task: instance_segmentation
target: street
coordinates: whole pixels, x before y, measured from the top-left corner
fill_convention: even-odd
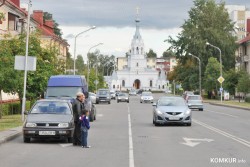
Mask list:
[[[0,162],[2,167],[18,167],[22,166],[29,167],[48,167],[52,166],[69,167],[83,166],[92,167],[158,167],[179,167],[183,166],[188,167],[219,167],[224,166],[241,167],[250,166],[250,112],[246,110],[236,109],[208,104],[204,103],[204,111],[193,110],[192,121],[192,127],[176,125],[160,126],[155,127],[152,122],[152,104],[141,104],[139,101],[139,96],[130,96],[130,103],[117,103],[114,99],[110,104],[97,104],[97,120],[91,124],[91,128],[89,132],[89,143],[92,147],[88,149],[66,143],[65,141],[49,140],[32,140],[31,143],[23,143],[22,135],[15,139],[0,146]],[[154,94],[155,99],[164,94]]]

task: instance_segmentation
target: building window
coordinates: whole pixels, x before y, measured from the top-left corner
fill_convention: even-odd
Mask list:
[[[152,79],[151,81],[150,79],[150,87],[152,87],[153,83]]]
[[[114,90],[115,89],[115,85],[113,85]]]
[[[137,46],[136,50],[136,54],[139,54],[139,48]]]
[[[160,85],[158,87],[160,90]]]
[[[14,15],[10,13],[8,13],[8,30],[13,31],[17,31],[17,26],[18,28],[17,22],[18,24],[18,18]]]
[[[138,67],[139,66],[138,61],[136,65]]]
[[[162,85],[162,89],[164,89],[164,85]]]
[[[125,80],[122,80],[122,87],[125,87]]]

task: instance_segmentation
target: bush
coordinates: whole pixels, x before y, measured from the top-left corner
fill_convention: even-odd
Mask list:
[[[246,96],[245,101],[245,102],[250,103],[250,96]]]
[[[2,115],[8,115],[21,114],[22,107],[20,103],[21,102],[12,102],[14,103],[10,103],[0,104],[0,112],[2,109]],[[26,101],[26,110],[28,110],[32,107],[30,107],[30,102],[28,101]]]

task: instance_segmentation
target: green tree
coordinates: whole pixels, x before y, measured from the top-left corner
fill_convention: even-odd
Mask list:
[[[163,52],[163,58],[167,58],[168,59],[172,57],[175,57],[176,56],[174,52],[170,50],[167,50]]]
[[[180,65],[184,66],[189,58],[186,56],[189,52],[199,57],[201,61],[201,68],[203,69],[207,66],[209,57],[216,57],[219,61],[219,51],[212,47],[206,45],[206,41],[220,48],[222,53],[222,63],[225,71],[232,69],[235,65],[234,57],[237,44],[235,43],[236,39],[232,34],[234,30],[234,23],[230,19],[228,13],[225,8],[225,3],[223,2],[216,5],[215,0],[194,0],[194,5],[189,12],[189,17],[181,27],[183,29],[181,33],[178,34],[177,38],[168,37],[168,41],[172,46],[167,50],[174,50]],[[202,76],[204,76],[204,69],[202,72]],[[186,71],[178,71],[180,72],[186,73]]]
[[[44,12],[43,19],[45,20],[43,21],[48,20],[53,20],[54,24],[54,33],[61,38],[63,33],[62,32],[60,28],[59,29],[59,24],[54,20],[52,14],[48,12]]]
[[[148,53],[146,53],[147,58],[157,58],[157,55],[151,48]]]
[[[243,92],[245,97],[246,95],[246,94],[250,92],[250,75],[246,72],[244,72],[246,71],[242,72],[239,78],[238,85],[237,83],[237,88],[238,92]]]
[[[77,71],[76,74],[81,75],[83,75],[83,72],[86,67],[87,69],[87,67],[84,63],[84,61],[82,55],[78,55],[76,59],[76,67]]]
[[[223,83],[224,90],[228,91],[231,95],[235,95],[235,90],[237,86],[240,74],[234,69],[230,69],[229,71],[225,72],[224,76],[222,76],[226,79],[225,80]]]
[[[209,98],[211,98],[211,92],[215,91],[214,92],[216,93],[219,87],[218,88],[219,82],[216,80],[219,78],[220,74],[220,64],[217,60],[216,58],[212,57],[208,59],[208,64],[207,64],[204,76],[205,80],[204,78],[204,87],[208,92]]]

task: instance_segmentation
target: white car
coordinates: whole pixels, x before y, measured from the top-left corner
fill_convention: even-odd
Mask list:
[[[145,103],[150,102],[148,103],[153,103],[154,98],[153,97],[152,92],[146,91],[144,92],[142,92],[140,99],[140,103]]]

